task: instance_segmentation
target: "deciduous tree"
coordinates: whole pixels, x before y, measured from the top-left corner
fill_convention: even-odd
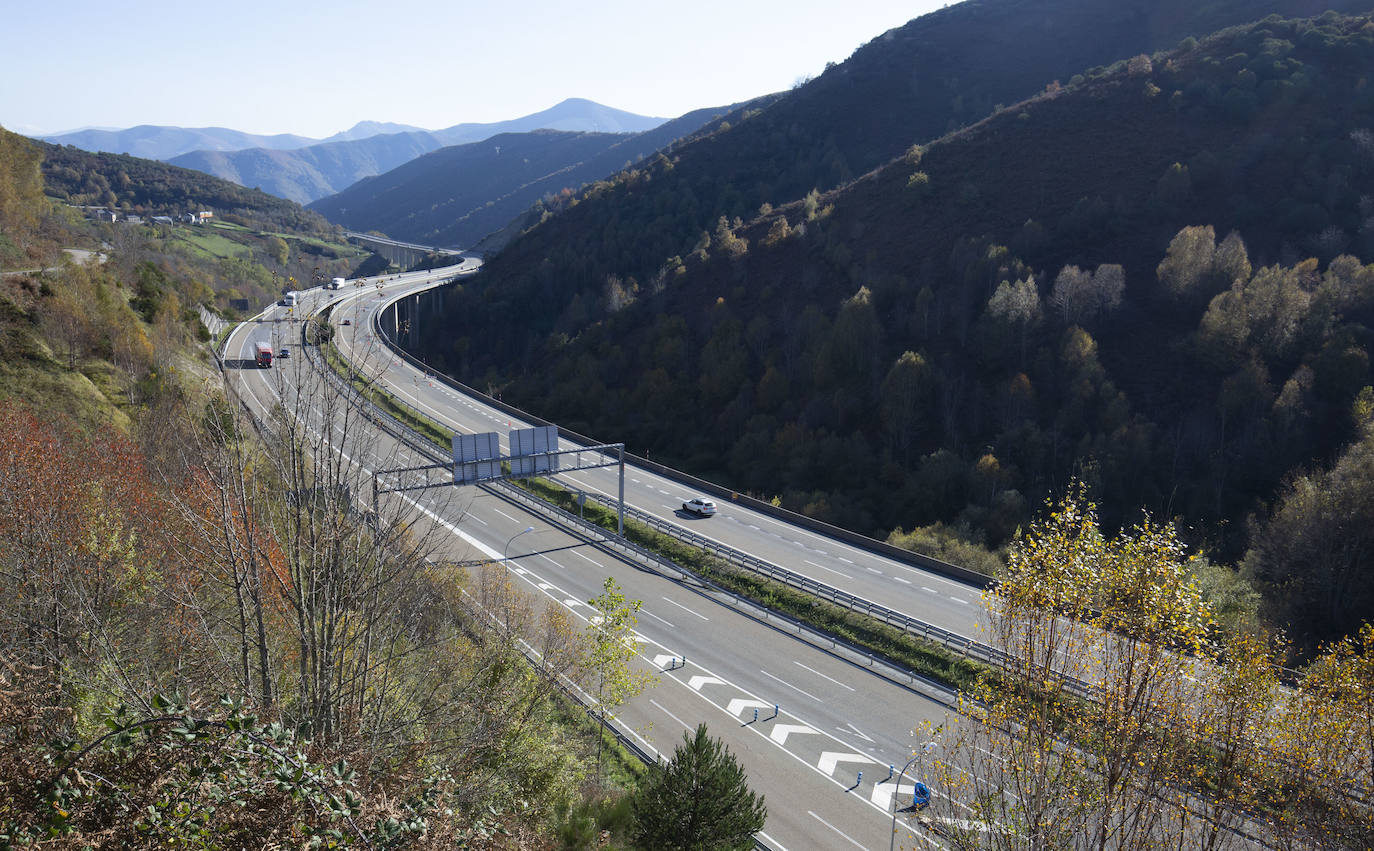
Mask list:
[[[1247,701],[1266,696],[1273,684],[1232,677],[1212,701],[1200,667],[1215,657],[1209,639],[1213,625],[1211,608],[1189,577],[1188,559],[1172,527],[1146,519],[1115,537],[1104,536],[1082,486],[1077,486],[1013,547],[1003,581],[987,594],[990,642],[1005,654],[995,675],[983,678],[965,709],[978,721],[955,725],[935,774],[951,796],[972,803],[976,824],[952,831],[958,847],[1037,848],[1147,848],[1180,836],[1183,847],[1218,847],[1232,840],[1227,830],[1256,799],[1252,786],[1217,804],[1200,823],[1192,797],[1199,784],[1197,750],[1216,740],[1225,742],[1227,758],[1237,763],[1254,758],[1252,727],[1261,722],[1263,709],[1241,716]]]
[[[588,602],[599,612],[590,627],[587,635],[585,667],[595,679],[597,707],[604,720],[607,709],[612,709],[639,693],[653,681],[652,676],[631,666],[638,650],[632,635],[641,601],[628,601],[613,577],[606,577],[602,593]],[[598,734],[598,772],[601,758],[600,739]]]

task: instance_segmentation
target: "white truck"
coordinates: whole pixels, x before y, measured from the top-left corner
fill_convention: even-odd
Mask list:
[[[339,277],[334,277],[328,286],[328,289],[335,290],[341,289],[345,282],[345,278]]]
[[[297,293],[292,291],[285,294],[280,303],[280,305],[288,307],[294,307],[298,304]]]

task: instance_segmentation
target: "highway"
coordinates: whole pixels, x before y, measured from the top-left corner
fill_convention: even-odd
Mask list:
[[[717,499],[719,514],[702,519],[682,511],[680,506],[697,494],[673,480],[627,463],[625,487],[626,504],[743,552],[972,640],[984,637],[978,621],[982,611],[979,589],[782,521],[739,504]],[[336,316],[353,318],[353,331],[336,341],[344,355],[397,398],[434,420],[461,433],[497,431],[503,452],[508,452],[507,431],[530,425],[425,375],[387,350],[375,336],[368,317],[382,305],[425,286],[418,284],[383,293],[365,292],[346,299],[336,309]],[[614,469],[582,471],[553,477],[568,487],[615,498],[618,486]],[[618,443],[618,435],[594,435],[604,443]]]
[[[424,514],[445,536],[442,557],[455,561],[498,560],[509,547],[508,566],[528,591],[584,620],[595,613],[586,602],[600,593],[604,577],[613,576],[630,599],[643,600],[637,627],[639,664],[656,673],[657,683],[619,709],[618,724],[652,753],[670,754],[685,731],[706,722],[712,735],[722,738],[745,767],[752,787],[766,796],[770,815],[760,840],[773,849],[886,848],[889,842],[893,791],[888,765],[906,763],[916,742],[913,732],[922,721],[940,722],[947,705],[747,614],[743,608],[621,560],[484,489],[443,487],[405,495],[409,509]],[[463,429],[506,432],[504,415],[443,396],[447,389],[396,362],[374,339],[367,316],[382,301],[436,280],[435,273],[411,273],[337,291],[306,290],[295,313],[302,316],[333,300],[338,344],[359,364],[379,368],[389,387],[431,407],[431,417]],[[721,516],[695,524],[749,548],[757,545],[782,563],[814,561],[820,570],[863,580],[875,589],[930,586],[926,611],[969,609],[965,623],[972,624],[977,594],[953,604],[957,584],[868,556],[860,551],[722,505]],[[300,324],[280,321],[287,309],[278,307],[236,330],[226,342],[226,378],[260,417],[279,404],[301,411],[299,393],[318,394],[310,361],[300,349]],[[367,472],[428,462],[356,416],[343,429],[335,410],[335,422],[312,421],[311,428],[338,435],[338,451]],[[640,507],[654,500],[665,517],[687,496],[663,480],[627,471],[627,498],[633,478]],[[248,367],[254,342],[262,340],[295,348],[291,357],[266,370]],[[939,847],[938,841],[899,822],[898,847]],[[585,488],[616,489],[605,470],[575,474]]]

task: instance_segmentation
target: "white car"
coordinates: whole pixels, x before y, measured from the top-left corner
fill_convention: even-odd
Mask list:
[[[717,507],[713,501],[698,497],[682,504],[682,511],[695,514],[704,517],[714,515],[717,511]]]

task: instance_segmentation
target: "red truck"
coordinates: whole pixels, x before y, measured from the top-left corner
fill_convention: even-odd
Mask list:
[[[270,368],[273,357],[273,349],[269,343],[259,342],[256,345],[256,362],[259,368]]]

